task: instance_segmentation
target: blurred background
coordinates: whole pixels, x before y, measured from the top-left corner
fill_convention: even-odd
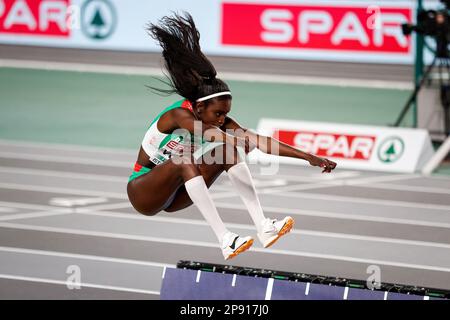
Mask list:
[[[73,167],[81,156],[71,152],[78,149],[86,157],[97,152],[108,157],[109,163],[121,161],[121,179],[132,169],[133,161],[148,125],[159,112],[179,98],[175,96],[157,96],[145,86],[165,86],[157,79],[163,79],[161,52],[157,44],[146,33],[146,25],[174,12],[190,12],[200,32],[202,49],[215,65],[219,76],[228,83],[233,95],[232,117],[248,128],[263,130],[260,120],[292,121],[281,126],[285,130],[300,130],[303,123],[312,123],[309,132],[320,132],[324,128],[333,133],[372,135],[398,128],[413,129],[423,135],[417,156],[404,161],[417,163],[428,143],[436,150],[443,144],[449,133],[448,109],[450,104],[449,67],[447,52],[449,36],[448,3],[444,1],[412,0],[371,1],[367,0],[313,1],[269,0],[216,1],[82,0],[0,0],[0,158],[5,174],[3,187],[9,190],[17,172],[27,166],[26,162],[51,154],[53,144],[68,159],[68,167]],[[447,151],[432,168],[432,174],[446,179],[450,173]],[[371,162],[361,167],[356,160],[342,152],[336,159],[348,164],[345,169],[375,170]],[[1,198],[6,221],[13,209],[26,209],[24,205],[8,206],[15,195],[4,192]],[[68,170],[46,158],[42,158],[52,170]],[[428,241],[449,242],[446,226],[439,225],[444,230],[440,238]],[[414,165],[407,172],[416,174],[431,157],[429,151],[421,167]],[[21,194],[16,202],[34,201],[33,195]],[[104,172],[85,169],[84,174],[116,174],[112,171]],[[393,142],[385,154],[393,154],[398,145]],[[319,146],[314,150],[327,156],[326,148]],[[392,169],[376,164],[381,174]],[[108,183],[103,181],[98,189],[106,192]],[[79,203],[66,204],[61,207],[78,208]],[[4,247],[11,240],[3,231]],[[33,150],[34,156],[16,155]],[[442,207],[443,215],[447,217],[449,207]],[[48,196],[39,206],[55,198]],[[440,195],[448,197],[448,193],[440,189]],[[438,286],[438,276],[430,285]],[[445,199],[434,204],[447,205]],[[57,192],[56,187],[42,191]],[[436,67],[426,72],[433,62]],[[269,132],[280,129],[273,125]],[[364,278],[359,272],[354,277]],[[11,262],[12,269],[19,265]]]
[[[401,29],[401,23],[415,23],[418,3],[435,9],[443,4],[438,1],[381,1],[319,2],[312,8],[308,2],[288,1],[280,2],[268,1],[233,3],[222,1],[198,1],[188,4],[183,1],[132,1],[132,5],[116,1],[14,1],[4,0],[0,8],[0,39],[2,116],[0,138],[29,140],[135,149],[146,126],[142,119],[151,119],[161,108],[177,98],[156,96],[144,86],[158,84],[151,76],[161,76],[160,47],[146,34],[145,27],[148,22],[154,23],[172,11],[191,13],[201,34],[201,47],[214,63],[220,76],[229,82],[235,98],[232,114],[247,126],[255,129],[260,117],[385,126],[394,125],[414,87],[414,83],[420,73],[415,67],[431,57],[431,53],[416,57],[417,33],[405,37]],[[418,125],[415,108],[411,106],[399,125],[413,127]]]

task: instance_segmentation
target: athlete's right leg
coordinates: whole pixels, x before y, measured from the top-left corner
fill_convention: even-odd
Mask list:
[[[178,189],[184,184],[185,189],[192,201],[197,207],[213,230],[221,245],[224,258],[228,259],[248,249],[253,243],[252,237],[240,237],[226,229],[219,215],[210,195],[204,179],[200,173],[198,168],[192,161],[175,161],[170,160],[162,164],[157,166],[148,173],[141,176],[129,182],[127,189],[130,201],[135,209],[139,212],[146,215],[153,215],[164,209]]]
[[[192,160],[179,158],[168,161],[153,168],[150,172],[139,177],[129,183],[127,188],[130,201],[137,211],[145,215],[155,215],[167,206],[180,186],[184,183],[184,186],[192,201],[198,208],[208,223],[209,223],[220,242],[227,231],[219,215],[210,195],[204,180],[197,167]]]
[[[166,203],[175,192],[187,181],[199,175],[198,170],[195,165],[183,164],[176,163],[170,160],[153,168],[150,172],[139,177],[129,182],[127,186],[127,191],[129,199],[134,208],[140,213],[149,216],[154,215],[163,210]]]

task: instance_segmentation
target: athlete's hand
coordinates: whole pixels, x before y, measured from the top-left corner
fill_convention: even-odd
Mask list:
[[[322,168],[324,168],[323,169],[322,173],[326,172],[329,173],[335,168],[337,164],[334,162],[325,158],[321,158],[316,156],[312,156],[309,162],[312,166],[318,166]]]

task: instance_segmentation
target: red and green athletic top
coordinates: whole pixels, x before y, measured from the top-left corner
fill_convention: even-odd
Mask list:
[[[192,105],[188,100],[184,99],[176,102],[162,111],[151,123],[142,141],[142,147],[148,156],[150,161],[157,165],[158,165],[170,159],[174,155],[180,154],[185,146],[191,146],[191,142],[194,143],[189,132],[183,129],[177,130],[170,134],[166,134],[159,131],[157,125],[160,118],[168,111],[178,108],[186,109],[193,112]]]
[[[201,140],[195,139],[194,141],[190,133],[185,130],[175,131],[169,134],[162,133],[157,129],[157,124],[162,115],[163,115],[167,112],[176,108],[182,108],[193,112],[192,105],[188,100],[185,99],[178,101],[163,110],[151,123],[144,137],[141,146],[148,156],[150,161],[156,165],[163,163],[168,160],[174,155],[181,153],[184,147],[191,147],[191,143],[194,147],[202,144]],[[150,168],[143,167],[136,163],[134,169],[134,171],[129,180],[130,181],[137,177],[150,171]]]

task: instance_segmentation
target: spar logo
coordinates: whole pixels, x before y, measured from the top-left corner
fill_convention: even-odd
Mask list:
[[[284,130],[277,130],[273,132],[273,137],[285,143],[300,149],[303,151],[324,157],[369,161],[375,145],[376,140],[376,136],[342,134],[300,131]]]
[[[100,40],[108,38],[114,31],[117,23],[117,17],[114,6],[113,7],[112,3],[106,0],[87,0],[83,5],[81,9],[81,28],[84,34],[88,37],[95,40]]]
[[[40,36],[53,36],[69,38],[72,30],[81,28],[84,35],[90,39],[99,40],[108,38],[114,32],[117,22],[117,16],[112,3],[107,0],[87,0],[82,3],[81,7],[77,4],[70,4],[76,1],[64,0],[0,0],[0,34],[14,34]]]
[[[76,11],[70,4],[69,0],[4,0],[0,0],[0,33],[13,34],[40,35],[50,36],[69,37],[72,14]]]
[[[378,149],[377,153],[379,160],[385,163],[392,163],[398,160],[403,154],[405,148],[404,141],[400,137],[392,136],[394,137],[389,137],[382,141]]]
[[[298,5],[281,5],[238,3],[222,3],[222,43],[226,45],[296,48],[322,50],[397,53],[409,53],[411,49],[411,41],[402,34],[400,24],[412,20],[412,7],[386,6],[371,7],[359,5]]]

